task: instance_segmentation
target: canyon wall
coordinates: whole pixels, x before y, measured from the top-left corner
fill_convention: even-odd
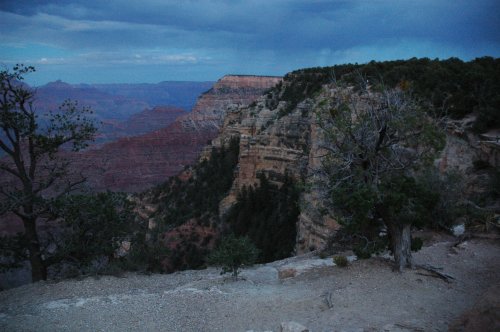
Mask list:
[[[240,138],[240,155],[234,181],[229,195],[221,201],[219,210],[222,218],[236,201],[238,193],[244,186],[258,185],[258,175],[263,174],[269,178],[271,182],[281,185],[286,175],[293,177],[297,184],[307,189],[302,191],[300,199],[300,213],[297,224],[296,254],[323,247],[328,239],[339,227],[338,223],[327,214],[323,205],[323,194],[317,185],[319,176],[316,171],[320,165],[320,157],[322,153],[320,146],[321,140],[316,116],[314,112],[315,100],[308,99],[298,104],[292,111],[286,110],[287,104],[279,101],[281,90],[277,89],[258,99],[252,106],[229,109],[220,135],[212,141],[212,146],[218,147],[228,142],[230,138],[236,136]]]
[[[303,253],[311,250],[323,248],[340,227],[337,221],[333,219],[328,202],[328,194],[320,184],[328,180],[321,172],[321,160],[325,152],[322,148],[323,138],[315,110],[321,103],[334,95],[336,88],[332,85],[324,85],[322,91],[300,102],[292,110],[282,97],[284,88],[276,89],[259,99],[250,106],[233,108],[229,109],[219,136],[212,141],[212,146],[218,147],[228,142],[230,138],[236,136],[240,138],[240,154],[233,184],[230,192],[220,203],[219,210],[222,218],[237,200],[238,193],[246,186],[259,185],[259,174],[264,174],[274,183],[280,185],[286,174],[293,177],[301,187],[300,214],[297,223],[296,253]],[[472,133],[470,127],[474,119],[465,118],[457,123],[450,121],[447,135],[446,146],[436,164],[442,172],[456,170],[463,174],[467,192],[481,192],[489,183],[481,183],[488,178],[482,171],[477,171],[478,160],[498,170],[500,163],[500,150],[499,131],[493,131],[479,136]],[[363,105],[363,100],[357,100],[357,95],[351,92],[359,105]],[[207,148],[204,155],[206,157],[210,148]]]
[[[78,162],[89,179],[88,184],[92,190],[100,191],[104,190],[125,191],[130,192],[143,190],[165,181],[168,177],[176,174],[185,166],[195,162],[200,152],[218,133],[228,109],[246,106],[254,101],[267,90],[282,79],[278,77],[242,76],[229,75],[222,78],[208,91],[200,96],[192,112],[179,117],[171,124],[164,128],[140,136],[123,138],[117,141],[103,145],[100,149],[90,150],[78,156]]]

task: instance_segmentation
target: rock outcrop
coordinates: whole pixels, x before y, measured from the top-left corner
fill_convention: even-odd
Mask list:
[[[240,151],[239,162],[230,194],[220,203],[220,212],[223,216],[235,202],[239,192],[245,186],[250,186],[259,184],[258,176],[262,174],[269,178],[273,183],[280,185],[287,174],[311,189],[302,192],[300,200],[301,211],[297,224],[297,233],[296,252],[301,253],[323,247],[327,240],[339,227],[336,221],[326,214],[322,205],[321,192],[315,186],[315,169],[319,166],[321,151],[317,120],[314,111],[315,103],[314,99],[307,99],[299,104],[291,111],[286,109],[286,103],[280,102],[279,97],[282,91],[278,88],[259,98],[252,106],[229,109],[220,135],[212,141],[212,146],[220,146],[234,136],[240,136]]]
[[[333,85],[324,85],[321,91],[290,108],[290,103],[283,101],[287,82],[286,82],[274,89],[251,105],[229,108],[220,135],[212,141],[212,146],[218,147],[228,142],[231,137],[236,136],[240,137],[240,156],[232,188],[228,196],[221,201],[219,209],[222,218],[236,201],[239,192],[246,186],[259,185],[259,175],[263,174],[276,184],[280,185],[287,174],[291,176],[306,189],[302,191],[300,199],[300,213],[297,223],[297,236],[295,250],[297,254],[323,248],[331,237],[341,227],[333,217],[325,200],[326,196],[319,183],[326,181],[319,171],[325,151],[321,148],[323,139],[315,110],[322,101],[330,99],[336,93]],[[463,130],[448,130],[446,146],[436,164],[443,171],[455,169],[465,174],[468,192],[481,191],[485,176],[475,172],[474,165],[481,161],[498,170],[500,145],[497,140],[498,134],[494,132],[478,136],[471,133],[470,127]],[[361,99],[357,101],[363,106],[365,102]],[[211,147],[205,150],[205,157]],[[471,121],[466,118],[463,122]]]
[[[246,76],[229,75],[222,78],[208,91],[200,96],[192,112],[177,118],[175,122],[164,128],[139,136],[120,139],[118,141],[103,145],[100,149],[88,151],[79,156],[79,163],[88,176],[91,189],[99,191],[104,190],[126,191],[130,192],[144,190],[162,182],[196,160],[203,147],[218,134],[227,110],[250,104],[282,79],[278,77]]]

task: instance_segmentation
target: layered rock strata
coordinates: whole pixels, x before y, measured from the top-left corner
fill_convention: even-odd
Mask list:
[[[119,139],[118,141],[103,145],[100,149],[85,152],[78,157],[78,162],[88,176],[90,189],[99,191],[108,190],[133,192],[143,190],[165,181],[168,177],[176,174],[185,166],[195,162],[201,150],[212,139],[217,136],[226,113],[228,109],[246,106],[254,101],[262,94],[282,79],[278,77],[244,76],[229,75],[222,78],[208,91],[200,96],[192,112],[177,118],[175,122],[164,128],[139,136]]]
[[[267,95],[262,97],[251,106],[228,109],[221,134],[212,141],[212,146],[220,146],[234,136],[240,137],[240,157],[231,191],[227,197],[221,201],[219,210],[222,218],[236,201],[238,193],[246,186],[258,185],[259,174],[264,174],[272,181],[279,185],[286,174],[292,176],[304,189],[301,194],[300,203],[300,213],[297,224],[296,254],[323,247],[340,226],[331,216],[326,199],[327,195],[320,183],[328,180],[321,173],[321,160],[326,151],[321,149],[323,138],[315,110],[321,103],[336,94],[336,90],[333,86],[325,85],[320,93],[311,98],[304,100],[291,110],[285,102],[281,101],[284,89],[275,89]],[[498,170],[500,164],[499,131],[493,131],[479,136],[472,133],[470,127],[474,119],[465,118],[457,123],[450,121],[448,125],[446,145],[436,163],[442,173],[452,170],[461,172],[464,176],[464,190],[470,193],[484,191],[488,184],[484,174],[475,170],[478,161]],[[367,107],[366,101],[352,93],[354,99],[358,107]]]
[[[338,223],[330,217],[324,211],[322,192],[316,184],[318,175],[316,171],[320,164],[320,158],[322,151],[320,145],[321,140],[316,116],[314,110],[316,101],[308,99],[299,104],[290,112],[286,111],[286,103],[279,102],[279,89],[262,97],[252,106],[235,108],[228,110],[221,133],[217,138],[212,141],[212,146],[220,146],[234,136],[240,136],[240,156],[232,188],[229,194],[220,204],[220,212],[222,217],[236,201],[238,193],[245,186],[258,185],[260,173],[266,176],[274,183],[280,185],[286,175],[293,177],[297,183],[310,189],[302,191],[300,201],[301,212],[297,222],[297,231],[296,252],[300,253],[323,247],[328,239],[339,227]]]

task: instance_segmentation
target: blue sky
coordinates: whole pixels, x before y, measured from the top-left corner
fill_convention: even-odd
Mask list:
[[[215,80],[226,74],[281,75],[298,68],[375,60],[403,59],[414,57],[446,58],[454,56],[466,60],[486,55],[500,57],[500,0],[329,0],[178,0],[174,1],[164,0],[51,0],[0,0],[0,66],[9,68],[17,62],[36,66],[38,72],[27,79],[29,83],[39,85],[59,79],[72,83],[157,82],[167,80]]]

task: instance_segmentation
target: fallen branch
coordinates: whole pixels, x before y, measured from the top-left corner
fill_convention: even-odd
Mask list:
[[[333,308],[333,298],[332,300],[333,293],[330,291],[325,294],[325,298],[328,308],[331,309]]]
[[[452,283],[451,282],[456,279],[452,276],[442,272],[441,272],[437,270],[442,270],[442,268],[439,268],[428,265],[415,265],[416,268],[419,268],[427,271],[432,273],[431,275],[419,273],[418,274],[426,276],[430,276],[442,279],[448,283]]]

